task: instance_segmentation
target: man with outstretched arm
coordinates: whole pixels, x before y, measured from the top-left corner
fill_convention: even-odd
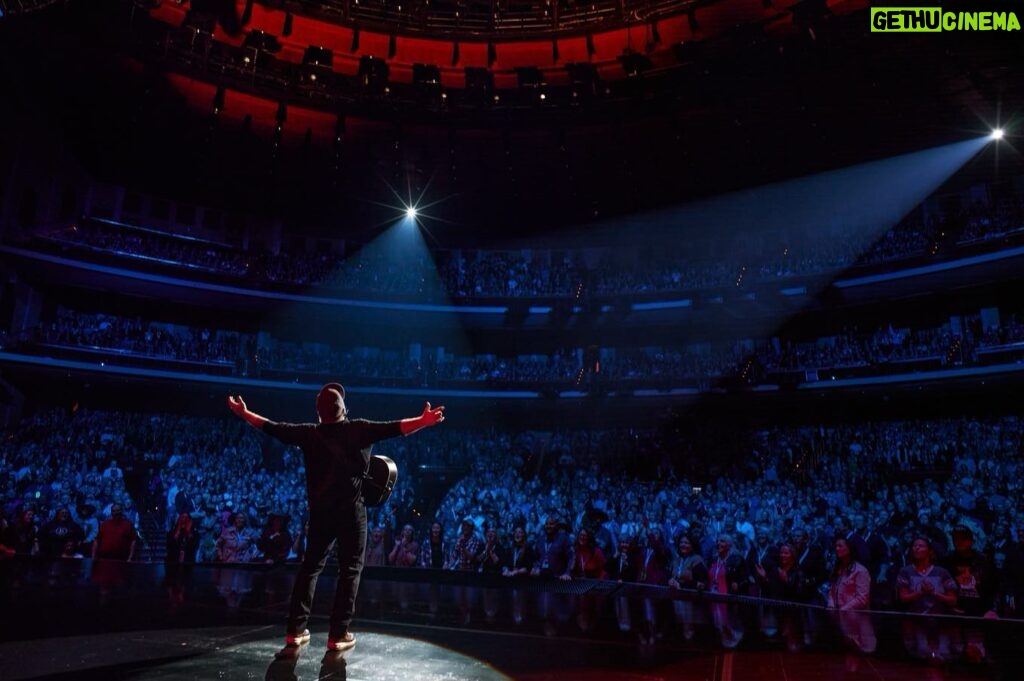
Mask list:
[[[355,639],[350,630],[367,541],[367,518],[361,492],[363,477],[368,467],[372,445],[383,439],[411,434],[423,428],[436,425],[444,420],[444,406],[433,408],[428,401],[420,416],[395,421],[379,422],[348,418],[344,389],[339,383],[328,383],[322,387],[316,398],[316,411],[319,423],[292,424],[274,422],[248,409],[241,396],[228,396],[228,406],[233,412],[252,426],[289,445],[296,445],[303,450],[309,506],[309,527],[306,552],[295,580],[288,615],[286,645],[297,646],[310,642],[310,634],[307,625],[318,576],[324,569],[329,551],[336,543],[339,566],[339,577],[329,627],[328,650],[343,651],[354,647]]]

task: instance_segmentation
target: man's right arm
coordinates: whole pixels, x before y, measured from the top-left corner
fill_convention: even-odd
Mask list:
[[[427,402],[420,416],[404,419],[400,421],[400,431],[404,437],[424,428],[433,426],[444,421],[444,406],[433,407]]]
[[[264,424],[269,420],[264,417],[248,409],[242,397],[239,395],[235,396],[228,396],[227,401],[229,407],[233,413],[243,419],[250,425],[258,430],[263,430]]]

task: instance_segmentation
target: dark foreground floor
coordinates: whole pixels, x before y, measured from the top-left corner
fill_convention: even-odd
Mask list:
[[[1016,678],[1020,660],[1013,656],[1014,640],[1024,649],[1024,639],[1012,630],[1001,660],[978,664],[925,664],[901,654],[895,628],[879,627],[877,654],[852,654],[826,637],[797,652],[749,632],[735,650],[725,650],[709,625],[688,641],[677,631],[670,602],[655,606],[663,625],[653,643],[641,643],[635,629],[622,632],[618,613],[630,611],[635,621],[642,620],[643,598],[606,585],[581,596],[582,585],[527,585],[518,590],[473,586],[427,571],[368,571],[360,594],[355,649],[344,654],[326,653],[326,604],[334,579],[322,578],[309,645],[296,649],[282,649],[284,608],[294,568],[225,569],[206,567],[169,575],[162,565],[95,565],[82,561],[57,565],[5,564],[0,572],[0,679],[120,679],[311,680],[315,679],[488,681],[494,679],[580,681],[627,680],[730,681],[734,679],[828,679],[914,681],[949,679]],[[592,614],[580,617],[581,607]]]

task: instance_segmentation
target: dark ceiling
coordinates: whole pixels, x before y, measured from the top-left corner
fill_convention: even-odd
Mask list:
[[[584,105],[566,105],[436,108],[411,101],[351,96],[343,101],[297,101],[301,106],[341,120],[336,134],[315,133],[292,115],[274,136],[274,112],[254,105],[248,121],[236,111],[214,115],[206,94],[190,97],[176,84],[185,81],[266,102],[297,102],[294,88],[277,92],[242,81],[225,72],[200,71],[139,39],[131,2],[90,3],[73,1],[30,14],[0,18],[0,83],[6,104],[0,108],[4,157],[53,152],[98,178],[198,202],[286,217],[291,224],[308,231],[339,224],[356,236],[381,221],[379,202],[391,202],[389,184],[440,203],[437,239],[453,243],[482,236],[525,235],[932,146],[980,135],[994,122],[1009,123],[1010,145],[1024,104],[1021,32],[976,32],[884,35],[870,33],[866,12],[821,17],[813,32],[801,30],[778,39],[742,25],[720,39],[680,49],[675,66],[611,83],[606,94]],[[1013,8],[1012,2],[961,3],[990,10]],[[1021,160],[1011,149],[1003,156],[1009,172]]]

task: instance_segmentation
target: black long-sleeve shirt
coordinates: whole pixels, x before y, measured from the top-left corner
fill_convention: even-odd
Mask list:
[[[373,443],[401,435],[400,421],[379,422],[357,419],[325,424],[302,424],[280,423],[269,421],[264,424],[263,431],[286,444],[299,446],[303,452],[310,509],[334,508],[352,506],[360,499],[363,476],[367,471]]]

